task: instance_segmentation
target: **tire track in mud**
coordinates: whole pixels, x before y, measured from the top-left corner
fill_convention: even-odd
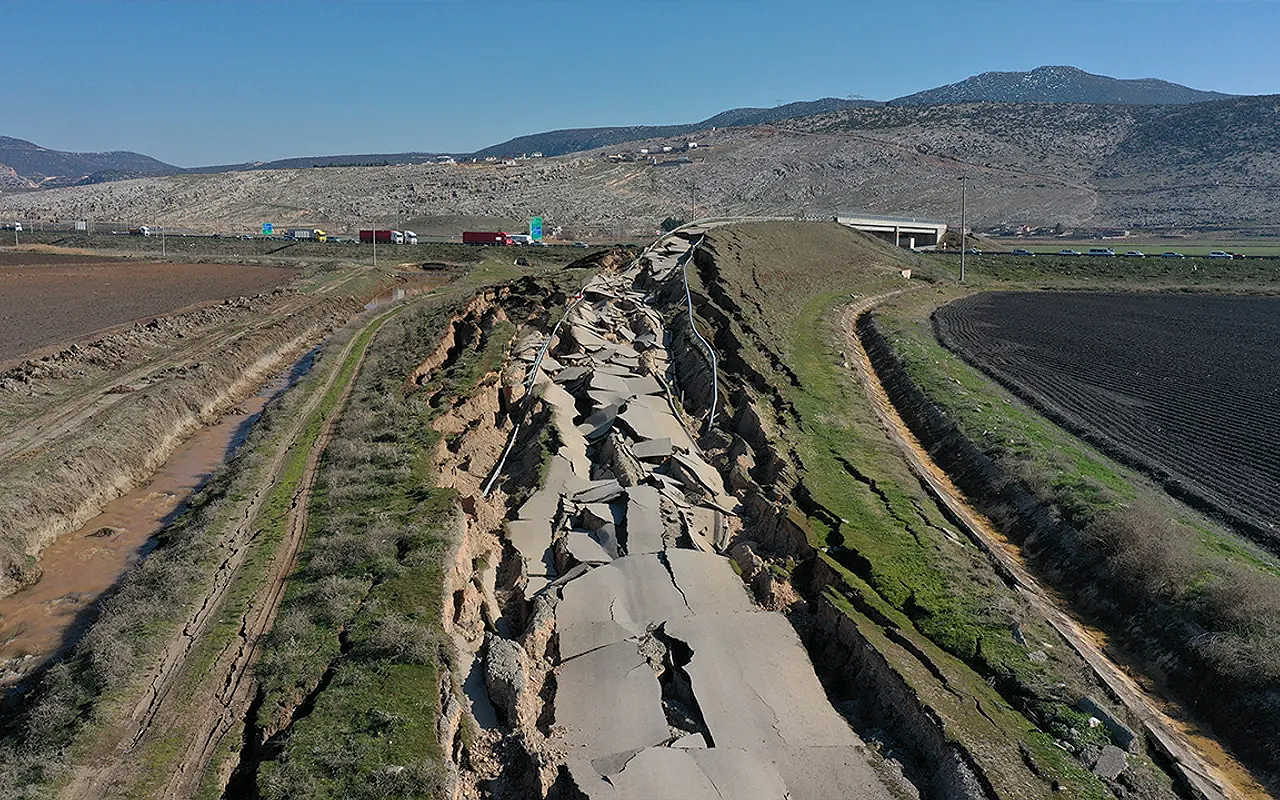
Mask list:
[[[219,667],[230,658],[225,668],[226,677],[214,699],[215,704],[206,704],[204,717],[193,725],[188,719],[183,723],[196,731],[185,756],[176,767],[162,797],[181,798],[193,795],[204,770],[223,738],[244,722],[253,695],[253,682],[247,679],[263,639],[273,625],[285,593],[288,576],[293,572],[307,528],[311,496],[319,470],[320,461],[331,437],[334,426],[354,390],[356,380],[372,341],[371,337],[358,357],[348,383],[327,416],[308,455],[299,484],[291,499],[286,539],[282,545],[271,581],[263,588],[242,617],[235,642],[224,650],[216,663]],[[375,331],[402,308],[376,319],[370,326]],[[346,350],[341,363],[335,368],[335,376],[341,372],[350,350]],[[322,398],[334,381],[329,381],[319,394]],[[210,672],[216,674],[224,670],[216,668]]]
[[[975,511],[945,473],[931,459],[893,405],[856,330],[858,320],[885,301],[914,289],[902,289],[864,298],[842,307],[839,322],[853,369],[858,375],[866,396],[883,429],[898,448],[910,470],[972,542],[986,553],[1002,576],[1049,623],[1119,701],[1140,720],[1142,729],[1151,743],[1167,757],[1173,771],[1181,777],[1195,797],[1205,800],[1242,800],[1255,794],[1244,792],[1184,734],[1184,729],[1160,709],[1159,701],[1149,696],[1125,671],[1107,657],[1091,634],[1060,608],[1028,570],[1017,550],[983,517]]]
[[[154,731],[189,730],[188,747],[161,796],[186,797],[193,793],[207,759],[248,703],[250,682],[245,681],[261,638],[273,622],[305,532],[307,509],[320,458],[341,410],[348,398],[372,336],[357,360],[351,380],[324,423],[308,455],[300,483],[291,500],[286,540],[282,542],[271,581],[258,592],[241,618],[237,638],[220,653],[210,674],[226,674],[217,695],[198,709],[183,707],[191,698],[173,695],[184,665],[221,606],[259,531],[255,523],[308,419],[343,372],[343,368],[365,330],[378,328],[407,305],[381,314],[352,335],[323,384],[316,387],[281,440],[256,490],[246,503],[238,524],[228,537],[227,554],[215,571],[210,589],[167,648],[148,687],[127,718],[111,735],[111,743],[99,747],[99,767],[78,767],[62,796],[90,800],[110,795],[129,774],[132,760],[128,756]]]

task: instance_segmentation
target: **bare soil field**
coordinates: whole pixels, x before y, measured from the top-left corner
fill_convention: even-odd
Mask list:
[[[0,363],[52,345],[76,340],[105,329],[207,301],[260,293],[292,279],[294,272],[279,268],[231,265],[149,263],[81,256],[25,252],[0,252]]]
[[[1280,426],[1280,368],[1274,355],[1280,345],[1280,301],[1272,298],[1104,294],[990,293],[966,298],[937,310],[935,329],[945,345],[1076,432],[1119,458],[1152,474],[1174,494],[1212,508],[1273,549],[1280,547],[1277,436]]]

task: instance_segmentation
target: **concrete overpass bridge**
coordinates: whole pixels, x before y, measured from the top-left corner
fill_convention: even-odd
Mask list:
[[[879,237],[892,244],[906,249],[935,248],[941,243],[948,226],[943,221],[908,217],[899,217],[865,214],[851,215],[808,214],[789,216],[741,216],[709,217],[687,223],[682,228],[707,228],[743,222],[790,221],[803,221],[818,222],[833,221]]]
[[[940,244],[947,229],[947,224],[942,221],[907,217],[898,217],[863,214],[837,215],[834,220],[839,223],[879,237],[897,246],[910,249],[929,247],[935,247]]]

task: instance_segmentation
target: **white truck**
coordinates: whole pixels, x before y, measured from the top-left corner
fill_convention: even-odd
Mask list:
[[[415,232],[408,230],[402,231],[403,239],[403,243],[414,245],[418,244],[418,236]]]

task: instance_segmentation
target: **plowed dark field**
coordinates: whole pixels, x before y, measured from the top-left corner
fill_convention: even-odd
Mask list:
[[[291,279],[293,270],[269,267],[211,264],[153,263],[40,253],[14,252],[0,254],[0,363],[48,346],[73,341],[110,327],[166,313],[201,302],[261,292]]]
[[[1155,476],[1174,494],[1223,516],[1274,550],[1280,550],[1280,298],[1035,292],[979,294],[948,305],[935,312],[934,325],[939,341],[1059,422],[1120,460]]]

